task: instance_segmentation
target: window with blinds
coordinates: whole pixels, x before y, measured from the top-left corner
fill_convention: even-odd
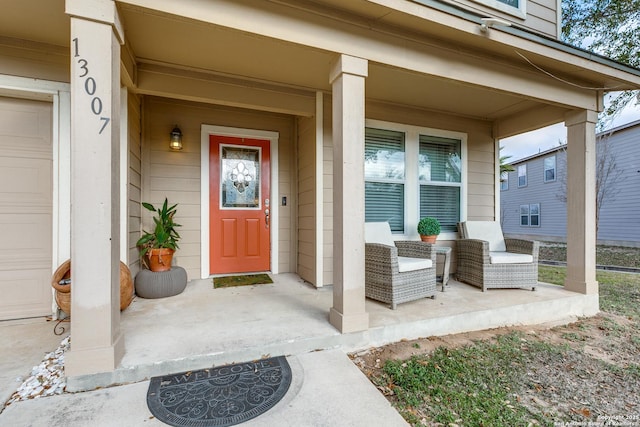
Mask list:
[[[403,132],[371,128],[365,128],[365,222],[389,222],[392,232],[404,233],[404,202],[405,180],[405,133]]]
[[[462,183],[461,140],[424,135],[419,135],[419,148],[418,165],[420,188],[420,217],[432,216],[438,219],[441,224],[441,231],[446,232],[455,232],[460,218],[461,191]]]

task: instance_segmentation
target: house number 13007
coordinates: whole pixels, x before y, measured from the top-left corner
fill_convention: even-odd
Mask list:
[[[80,73],[78,77],[84,79],[84,88],[86,93],[92,98],[91,101],[90,106],[92,113],[99,117],[99,118],[103,123],[98,133],[101,134],[109,123],[110,122],[110,118],[101,115],[103,110],[103,104],[102,99],[98,96],[94,96],[97,89],[97,84],[94,78],[89,75],[89,65],[88,61],[79,55],[79,45],[78,38],[73,38],[74,58],[79,58],[77,61],[80,67]]]

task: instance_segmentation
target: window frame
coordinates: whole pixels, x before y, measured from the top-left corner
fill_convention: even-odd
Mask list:
[[[519,225],[522,227],[529,227],[529,204],[524,204],[519,206],[519,216],[520,220],[519,221]],[[523,218],[526,218],[526,224],[523,224]],[[523,213],[523,208],[526,209],[526,213]]]
[[[534,203],[529,205],[529,227],[534,228],[540,228],[541,226],[541,212],[540,203]],[[537,224],[533,226],[532,219],[533,215],[537,217]],[[537,208],[537,214],[533,214],[532,211],[534,206],[538,207]]]
[[[404,132],[405,136],[405,154],[404,211],[405,215],[404,222],[404,234],[394,234],[394,238],[418,239],[417,224],[419,220],[420,202],[420,188],[418,160],[419,156],[420,135],[426,135],[460,140],[461,163],[460,202],[460,221],[467,221],[467,197],[468,185],[467,172],[468,166],[467,141],[468,137],[466,133],[385,121],[370,119],[365,119],[365,127]],[[438,238],[445,240],[454,240],[458,238],[457,232],[442,232]],[[410,158],[416,160],[407,162]]]
[[[546,183],[555,182],[557,179],[557,158],[555,154],[554,155],[543,158],[543,182]],[[553,159],[553,172],[554,178],[552,179],[547,179],[547,171],[552,169],[548,169],[546,165],[547,159]]]
[[[525,163],[517,166],[518,188],[520,188],[527,187],[528,183],[528,171],[527,164]],[[524,178],[524,184],[521,184],[520,179],[521,177],[520,172],[521,168],[524,170],[524,174],[522,175]]]
[[[527,15],[527,0],[519,0],[518,7],[512,6],[498,0],[472,0],[477,3],[482,4],[486,6],[503,12],[510,15],[523,19],[525,19]]]
[[[523,204],[519,205],[519,227],[536,228],[541,228],[541,208],[540,203],[532,203],[530,204]],[[537,217],[537,225],[532,225],[531,219],[533,216]],[[533,207],[537,207],[537,214],[532,214]],[[522,223],[523,218],[526,218],[527,224]],[[523,214],[523,208],[526,208],[526,214]]]
[[[509,172],[503,172],[501,173],[500,182],[500,191],[505,191],[509,190]]]

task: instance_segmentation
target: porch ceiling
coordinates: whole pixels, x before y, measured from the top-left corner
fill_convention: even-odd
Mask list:
[[[134,6],[122,5],[120,9],[125,27],[126,37],[138,62],[160,64],[242,78],[315,92],[317,90],[330,91],[329,73],[335,53],[196,21],[150,11]],[[369,76],[366,80],[366,93],[368,99],[416,107],[486,120],[494,120],[534,108],[539,104],[534,101],[496,91],[492,89],[460,84],[444,79],[439,79],[371,62],[369,68]]]
[[[26,40],[60,46],[70,46],[70,20],[65,13],[65,0],[50,0],[46,1],[36,0],[11,0],[3,2],[2,13],[0,13],[0,36],[12,38],[19,40]]]
[[[195,71],[221,78],[233,78],[235,82],[246,81],[277,88],[311,94],[318,90],[330,92],[329,72],[336,53],[259,35],[264,31],[257,22],[254,32],[240,31],[196,20],[180,17],[134,5],[135,1],[118,2],[118,8],[122,18],[128,50],[138,64],[160,65],[175,70],[176,74]],[[545,106],[538,101],[486,86],[472,85],[371,62],[366,83],[366,93],[368,99],[485,120],[494,121],[517,116],[522,113],[530,113]],[[316,8],[315,13],[333,17],[343,13],[342,21],[354,22],[358,26],[368,21],[373,26],[384,25],[394,31],[401,27],[411,37],[445,38],[452,53],[474,49],[478,57],[507,58],[515,54],[465,31],[455,31],[445,25],[424,25],[424,17],[410,11],[391,11],[379,2],[360,1],[346,2],[292,2],[281,0],[277,2],[293,9],[304,3],[304,7]],[[0,17],[0,37],[31,41],[69,48],[70,30],[64,0],[11,0],[11,4]],[[408,8],[416,8],[415,3],[408,2]],[[216,103],[217,99],[211,98],[209,102]],[[555,121],[561,121],[561,113]]]
[[[321,50],[162,13],[120,2],[119,7],[124,27],[127,45],[136,62],[175,67],[177,73],[187,70],[272,84],[277,87],[301,89],[311,94],[317,90],[330,92],[329,72],[336,53]],[[487,120],[493,120],[537,107],[537,103],[486,88],[463,85],[371,62],[369,69],[369,77],[366,81],[366,92],[369,99],[438,111]],[[69,18],[65,13],[65,1],[13,0],[11,7],[6,7],[0,17],[0,36],[69,48],[70,40]],[[365,2],[353,2],[354,12],[364,16],[381,13],[384,8],[370,4],[368,10]]]

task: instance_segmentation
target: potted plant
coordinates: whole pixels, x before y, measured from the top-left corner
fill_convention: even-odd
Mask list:
[[[433,217],[425,217],[420,219],[417,228],[418,233],[420,234],[421,240],[430,243],[435,243],[438,234],[440,234],[441,228],[439,221]]]
[[[140,251],[140,255],[143,261],[151,271],[166,271],[171,269],[172,260],[175,250],[179,248],[177,242],[181,238],[175,228],[181,226],[173,221],[176,210],[177,204],[170,207],[166,198],[161,208],[155,208],[152,204],[144,202],[142,204],[144,208],[155,213],[153,220],[155,224],[155,228],[153,232],[143,231],[142,237],[137,241],[137,245]]]

